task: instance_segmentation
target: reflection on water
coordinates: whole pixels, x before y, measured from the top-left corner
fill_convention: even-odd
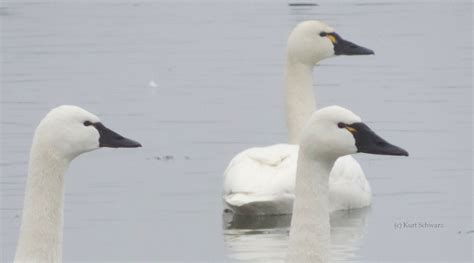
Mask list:
[[[235,259],[256,262],[281,261],[285,258],[291,219],[291,215],[251,216],[235,215],[230,212],[223,213],[224,239],[229,251],[229,257]],[[330,217],[331,229],[331,256],[334,261],[344,261],[357,259],[357,252],[363,239],[367,222],[367,217],[370,211],[370,208],[365,208],[333,212]]]
[[[332,248],[331,251],[333,259],[342,261],[343,260],[352,260],[356,259],[358,250],[363,240],[366,229],[367,219],[370,212],[370,207],[365,208],[343,211],[337,211],[332,214],[330,219],[331,227],[331,244]]]

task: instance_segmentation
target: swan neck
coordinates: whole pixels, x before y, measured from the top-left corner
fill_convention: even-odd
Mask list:
[[[43,145],[33,141],[30,157],[23,211],[18,245],[15,258],[15,262],[60,262],[62,254],[63,207],[64,203],[64,175],[69,165],[70,160],[56,156],[52,150],[48,149],[48,145]]]
[[[285,71],[285,85],[284,90],[285,94],[286,112],[287,127],[289,132],[289,143],[294,144],[298,144],[299,142],[301,133],[308,119],[316,108],[315,94],[313,88],[313,81],[312,70],[314,66],[296,62],[288,58]]]
[[[293,209],[293,213],[290,231],[290,237],[287,262],[310,262],[325,263],[329,261],[330,230],[329,215],[329,174],[335,161],[331,159],[311,159],[306,156],[300,146],[297,168],[295,191],[295,199]]]

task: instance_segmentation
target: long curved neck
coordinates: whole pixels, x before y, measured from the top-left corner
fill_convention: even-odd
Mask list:
[[[285,94],[287,127],[289,131],[289,143],[294,144],[299,144],[300,135],[307,121],[316,108],[316,103],[313,88],[312,68],[315,66],[299,63],[288,58],[285,71],[285,86],[284,90]]]
[[[59,158],[34,141],[31,151],[22,219],[19,240],[15,258],[15,262],[60,262],[62,254],[63,207],[64,193],[64,175],[68,167],[70,161],[65,159]]]
[[[325,263],[329,261],[330,230],[329,215],[329,198],[328,194],[329,174],[335,160],[317,160],[308,158],[304,153],[302,147],[300,147],[297,169],[295,192],[295,197],[290,232],[289,248],[287,258],[287,262],[304,262]]]

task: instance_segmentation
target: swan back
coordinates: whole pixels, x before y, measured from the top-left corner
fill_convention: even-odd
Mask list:
[[[242,214],[272,214],[291,213],[294,184],[294,176],[288,176],[296,171],[296,162],[298,146],[292,145],[279,144],[266,147],[256,147],[245,150],[234,157],[224,173],[224,201],[235,213]]]

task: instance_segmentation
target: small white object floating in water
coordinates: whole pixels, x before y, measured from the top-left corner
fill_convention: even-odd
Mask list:
[[[158,86],[158,84],[153,80],[152,79],[149,83],[149,86],[153,88],[157,88]]]

